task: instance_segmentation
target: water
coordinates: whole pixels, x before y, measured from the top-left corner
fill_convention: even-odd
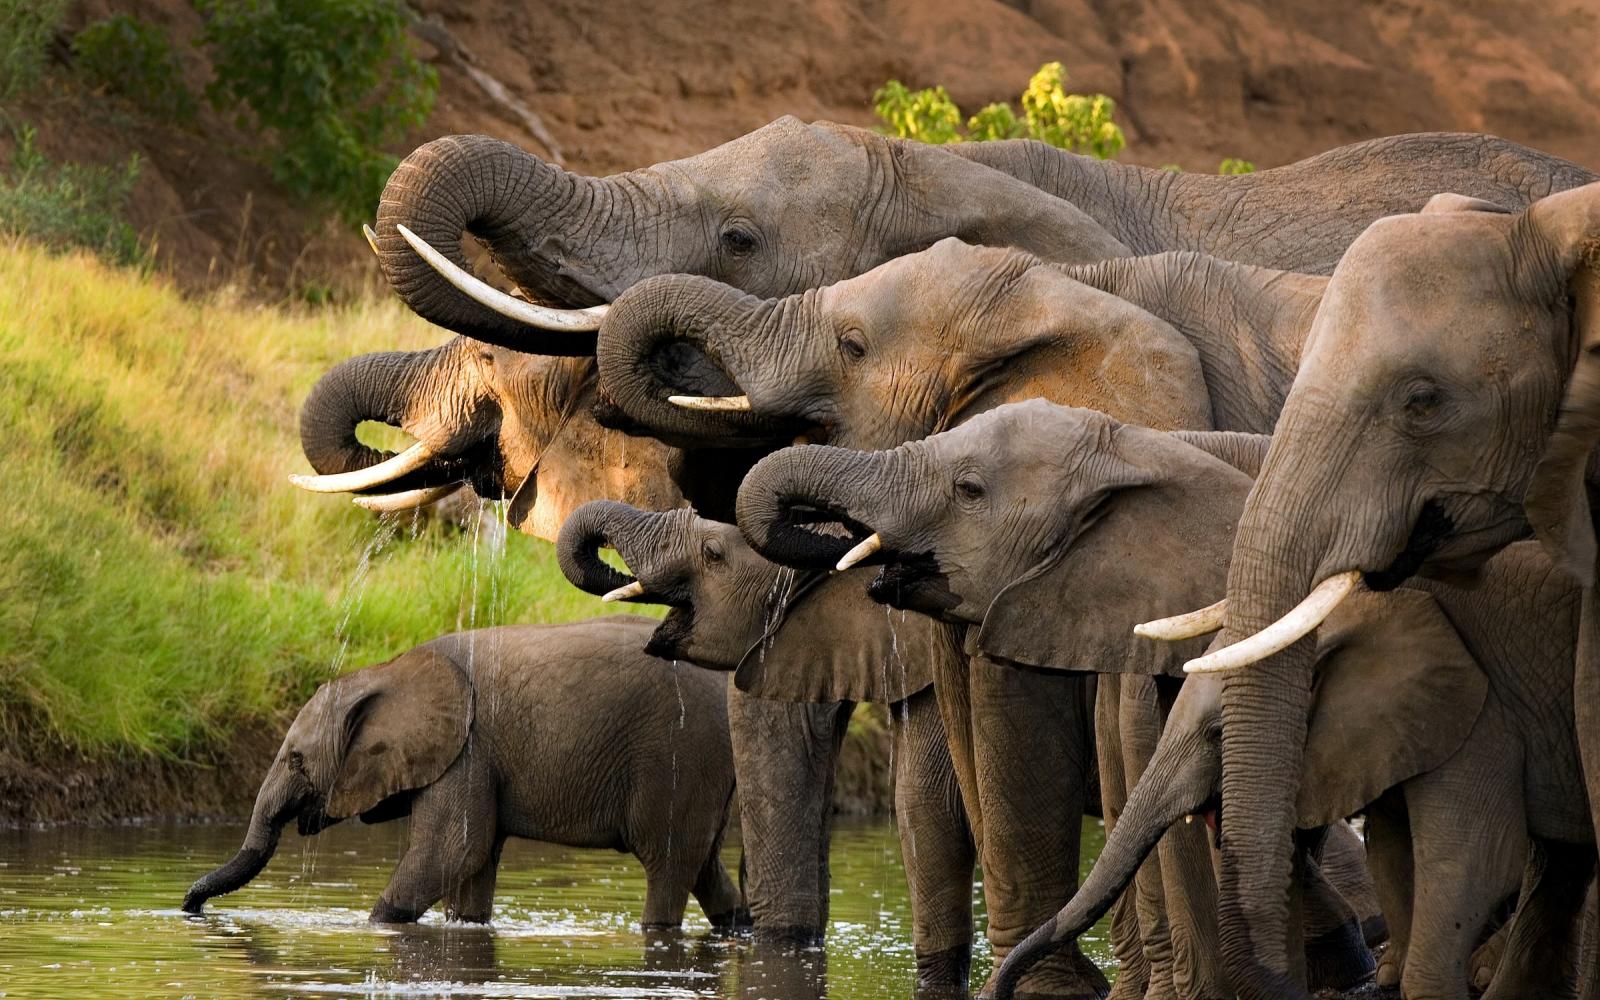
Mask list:
[[[0,996],[105,1000],[124,997],[432,997],[739,998],[743,1000],[873,1000],[910,995],[914,967],[906,893],[892,821],[839,824],[832,848],[832,923],[825,950],[793,956],[760,953],[748,941],[713,936],[692,900],[683,933],[646,939],[636,927],[644,896],[643,874],[633,857],[606,851],[582,851],[516,840],[506,843],[492,928],[446,923],[431,913],[415,928],[374,928],[364,919],[404,847],[405,824],[343,824],[306,840],[287,830],[277,856],[260,878],[238,893],[213,900],[203,917],[189,918],[176,908],[191,881],[232,855],[244,833],[239,826],[169,826],[0,832]],[[1086,855],[1098,853],[1101,834],[1097,820],[1085,822]],[[1085,945],[1102,965],[1110,960],[1102,929]],[[979,942],[975,975],[988,973],[987,947]],[[724,854],[731,872],[737,869],[736,835]],[[310,844],[317,845],[314,869],[301,863]]]

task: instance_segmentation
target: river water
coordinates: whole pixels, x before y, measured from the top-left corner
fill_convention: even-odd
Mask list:
[[[277,856],[258,879],[236,894],[213,900],[203,917],[187,917],[177,907],[191,880],[230,857],[243,835],[240,826],[166,826],[0,831],[0,996],[95,1000],[128,997],[416,997],[663,998],[736,997],[745,1000],[865,1000],[909,996],[914,972],[907,893],[892,823],[840,823],[832,847],[832,924],[825,949],[796,956],[761,954],[747,940],[714,937],[692,900],[683,933],[646,940],[636,926],[645,890],[641,869],[633,857],[608,851],[583,851],[514,840],[505,845],[492,927],[448,924],[432,913],[414,928],[374,928],[364,919],[404,848],[405,823],[341,825],[308,839],[287,830]],[[1103,833],[1092,818],[1084,824],[1086,857],[1098,852]],[[1110,960],[1102,926],[1086,946],[1102,965]],[[980,941],[974,977],[988,973],[988,951]],[[737,871],[737,837],[730,836],[725,860]]]

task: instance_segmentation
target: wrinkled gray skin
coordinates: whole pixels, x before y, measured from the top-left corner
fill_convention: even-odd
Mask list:
[[[1430,211],[1376,222],[1353,244],[1332,277],[1261,475],[1240,522],[1226,589],[1228,608],[1223,644],[1257,632],[1298,603],[1317,583],[1340,571],[1361,570],[1369,587],[1391,587],[1418,571],[1437,576],[1472,574],[1490,554],[1532,528],[1560,567],[1586,586],[1594,581],[1593,534],[1585,474],[1600,428],[1600,289],[1594,265],[1600,242],[1600,186],[1592,185],[1541,200],[1523,213],[1501,213],[1452,195],[1437,198]],[[1286,852],[1310,688],[1312,649],[1304,642],[1224,680],[1224,794],[1236,833],[1223,838],[1221,908],[1235,932],[1225,938],[1224,957],[1246,998],[1304,996],[1283,961]],[[1585,609],[1577,656],[1576,705],[1591,807],[1600,799],[1600,647],[1594,640],[1600,621],[1591,602]]]
[[[1325,274],[1364,225],[1384,215],[1417,209],[1432,193],[1446,188],[1515,205],[1596,178],[1570,163],[1493,137],[1439,133],[1400,136],[1353,144],[1286,167],[1236,177],[1178,174],[1102,161],[1027,142],[975,143],[946,149],[882,136],[868,130],[785,118],[696,156],[604,178],[573,175],[503,142],[480,136],[450,136],[419,147],[390,176],[377,216],[378,247],[385,273],[401,297],[424,318],[476,339],[541,353],[587,354],[593,335],[536,333],[467,300],[418,259],[394,228],[400,223],[464,265],[458,241],[465,232],[483,241],[500,268],[531,298],[554,305],[583,306],[610,300],[647,276],[675,273],[703,274],[765,298],[836,282],[951,235],[975,243],[1016,247],[1065,264],[1178,249]]]
[[[877,702],[890,706],[896,813],[911,898],[919,989],[965,992],[971,955],[974,842],[930,682],[940,663],[959,658],[958,638],[953,629],[917,618],[900,624],[860,597],[861,573],[805,580],[754,555],[734,526],[702,519],[686,508],[652,513],[610,500],[580,506],[562,529],[557,548],[560,567],[573,584],[598,595],[637,579],[647,590],[631,602],[668,604],[673,610],[651,637],[646,651],[660,657],[731,672],[743,697],[759,699],[776,694],[794,702],[820,697],[841,733],[856,702]],[[748,801],[741,785],[742,811],[785,809],[794,789]],[[613,546],[636,576],[622,574],[597,558],[600,545]],[[796,676],[813,678],[818,686],[806,692],[788,687]],[[820,825],[828,822],[829,795],[815,802]],[[764,702],[804,716],[813,705]],[[830,780],[837,758],[820,762]],[[764,896],[751,884],[752,905]]]
[[[677,482],[715,486],[715,479],[684,463],[686,457],[648,439],[630,438],[597,425],[590,413],[593,365],[590,359],[530,356],[457,337],[433,350],[365,355],[337,365],[311,391],[301,413],[301,436],[306,457],[320,474],[368,466],[384,457],[356,441],[355,429],[363,419],[392,424],[435,446],[448,459],[383,488],[384,493],[465,479],[485,497],[510,496],[507,519],[523,532],[555,541],[561,523],[583,502],[604,496],[663,510],[683,502]],[[740,797],[748,895],[758,938],[780,945],[816,943],[825,931],[829,885],[827,853],[835,761],[849,711],[844,705],[791,705],[758,699],[730,687],[728,703]]]
[[[1576,761],[1570,670],[1578,596],[1532,545],[1497,558],[1481,590],[1362,596],[1324,626],[1318,641],[1318,681],[1295,825],[1320,828],[1368,805],[1374,864],[1394,938],[1379,971],[1380,983],[1403,983],[1408,998],[1467,997],[1467,960],[1484,924],[1517,888],[1528,836],[1539,839],[1546,864],[1532,875],[1492,997],[1572,995],[1577,923],[1589,866],[1585,794]],[[756,467],[750,479],[804,502],[808,496],[882,536],[884,570],[869,591],[877,599],[978,628],[976,644],[997,659],[1048,669],[1089,669],[1145,676],[1173,676],[1202,643],[1157,644],[1132,638],[1132,627],[1223,582],[1234,523],[1249,491],[1250,478],[1187,441],[1239,458],[1250,452],[1237,435],[1170,435],[1120,424],[1102,414],[1033,402],[999,408],[954,430],[886,452],[860,455],[815,448],[777,454]],[[1222,680],[1201,674],[1185,683],[1146,777],[1138,784],[1080,896],[1010,958],[1000,981],[1014,983],[1028,963],[1086,929],[1106,910],[1165,828],[1186,814],[1216,809]],[[1319,936],[1307,902],[1307,976],[1320,981]],[[784,479],[804,454],[804,481]],[[1231,805],[1223,811],[1223,835],[1236,820]]]
[[[374,922],[410,923],[443,898],[449,918],[485,923],[490,919],[497,865],[507,836],[630,852],[640,859],[648,878],[642,925],[649,929],[678,927],[691,891],[716,928],[748,922],[739,894],[718,856],[735,782],[722,680],[691,670],[674,671],[639,649],[656,622],[636,616],[616,615],[573,624],[492,628],[443,636],[383,663],[325,683],[296,717],[259,790],[244,845],[234,860],[197,881],[183,901],[186,912],[199,913],[207,899],[242,888],[270,862],[284,824],[295,820],[305,836],[352,817],[373,823],[411,815],[409,846],[370,915]]]

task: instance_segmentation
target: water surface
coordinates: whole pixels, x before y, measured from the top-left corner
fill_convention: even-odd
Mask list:
[[[190,918],[176,908],[191,881],[231,856],[244,833],[241,826],[152,826],[0,832],[0,996],[88,999],[131,997],[292,997],[769,998],[773,1000],[865,1000],[909,996],[914,970],[906,887],[892,822],[840,824],[833,840],[831,926],[826,948],[798,955],[764,954],[748,941],[714,936],[692,900],[683,932],[646,939],[636,927],[645,892],[642,870],[632,856],[511,840],[505,846],[491,928],[448,923],[433,913],[411,929],[367,925],[366,916],[404,848],[405,824],[343,824],[310,839],[286,830],[280,851],[260,878],[236,894],[213,900],[203,917]],[[1085,822],[1085,855],[1098,852],[1102,835],[1098,820]],[[1110,960],[1101,927],[1086,945],[1102,965]],[[988,972],[987,947],[979,940],[974,981]],[[730,871],[737,871],[738,839],[732,835],[724,856]]]

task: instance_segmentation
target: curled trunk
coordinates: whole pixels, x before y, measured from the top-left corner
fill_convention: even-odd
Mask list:
[[[604,182],[569,173],[505,142],[484,136],[457,135],[440,138],[418,148],[397,167],[386,185],[379,208],[375,244],[386,278],[411,309],[431,322],[480,341],[540,354],[591,355],[595,337],[589,333],[536,331],[473,300],[451,286],[412,250],[395,227],[402,224],[461,268],[470,270],[459,243],[465,232],[485,242],[495,260],[521,288],[557,306],[589,306],[611,297],[596,278],[569,273],[562,258],[565,244],[592,240],[596,234],[578,231],[603,206],[608,219],[615,200]]]
[[[666,604],[682,597],[671,569],[676,563],[688,528],[682,522],[693,514],[684,508],[662,512],[647,512],[617,501],[599,500],[583,504],[565,521],[557,540],[558,565],[571,583],[592,594],[604,594],[629,584],[634,579],[606,564],[599,556],[601,546],[613,546],[636,574],[645,591],[638,595]]]
[[[215,897],[236,891],[255,878],[264,868],[275,852],[283,824],[298,811],[300,803],[269,777],[269,785],[264,785],[256,800],[246,837],[239,851],[228,862],[197,880],[186,893],[182,905],[183,911],[190,914],[200,914],[206,902]]]
[[[831,569],[856,545],[875,532],[865,522],[887,500],[882,484],[899,478],[888,475],[890,463],[904,460],[906,452],[861,452],[840,448],[814,445],[785,449],[759,462],[743,480],[737,502],[737,522],[754,549],[773,562],[804,569]],[[828,534],[805,525],[841,524],[846,531]]]

